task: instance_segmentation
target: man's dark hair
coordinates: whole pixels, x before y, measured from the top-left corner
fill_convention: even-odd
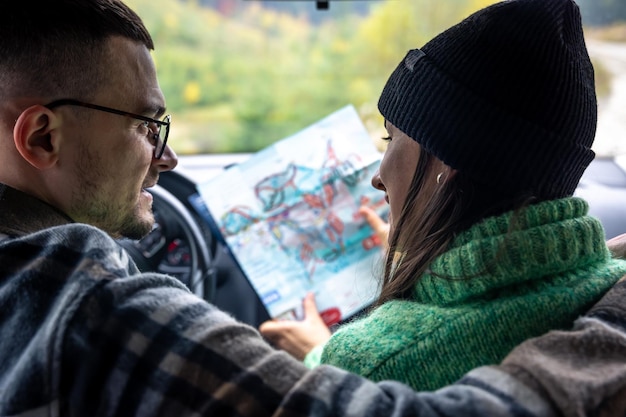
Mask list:
[[[0,26],[0,99],[18,96],[33,96],[87,98],[92,94],[109,71],[100,64],[106,50],[105,41],[113,36],[121,36],[142,43],[149,49],[154,49],[152,38],[138,15],[120,0],[20,0],[2,9],[3,22]]]

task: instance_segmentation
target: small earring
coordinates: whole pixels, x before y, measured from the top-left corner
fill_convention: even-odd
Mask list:
[[[443,172],[439,173],[436,179],[437,184],[441,184],[441,178],[443,174]]]

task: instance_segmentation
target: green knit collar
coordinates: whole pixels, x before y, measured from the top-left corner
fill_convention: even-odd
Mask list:
[[[603,227],[598,220],[587,215],[589,205],[581,198],[572,197],[535,204],[518,211],[486,219],[458,235],[451,244],[449,250],[434,260],[429,270],[416,284],[415,295],[417,301],[442,305],[452,305],[470,299],[477,299],[490,292],[515,284],[539,280],[543,277],[590,265],[608,259],[610,255],[605,243]]]

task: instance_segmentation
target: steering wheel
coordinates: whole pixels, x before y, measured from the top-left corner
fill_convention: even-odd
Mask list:
[[[212,256],[209,252],[209,245],[190,211],[173,195],[159,184],[149,189],[153,197],[153,210],[155,218],[155,224],[151,232],[141,240],[122,239],[118,240],[119,244],[126,249],[141,271],[149,271],[163,273],[177,278],[190,288],[190,290],[203,299],[212,302],[215,294],[216,282],[216,270],[212,265]]]

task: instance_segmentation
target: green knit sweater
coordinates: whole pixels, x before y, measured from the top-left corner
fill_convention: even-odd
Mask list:
[[[515,216],[510,213],[487,219],[456,237],[447,252],[434,260],[428,273],[421,277],[415,287],[413,301],[396,300],[385,303],[366,317],[340,328],[323,348],[321,362],[335,365],[377,381],[387,379],[400,380],[418,390],[433,390],[453,382],[466,372],[480,365],[499,363],[512,348],[528,338],[540,335],[551,329],[567,328],[626,273],[626,261],[611,259],[605,243],[604,231],[598,220],[587,215],[588,203],[578,198],[567,198],[526,207]]]

